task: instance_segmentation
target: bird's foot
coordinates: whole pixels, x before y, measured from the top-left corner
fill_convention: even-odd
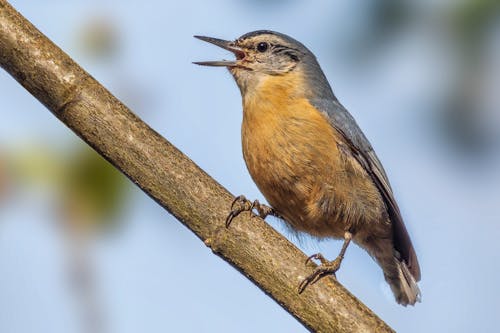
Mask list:
[[[242,212],[245,211],[250,211],[251,213],[252,208],[252,204],[245,196],[241,195],[238,196],[237,197],[236,196],[231,205],[231,209],[230,212],[226,218],[225,224],[227,229],[227,227],[229,227],[233,219],[237,216]]]
[[[319,260],[321,264],[315,268],[312,274],[305,278],[299,285],[298,290],[299,294],[303,292],[308,286],[314,284],[322,278],[328,275],[332,275],[336,277],[335,273],[337,272],[340,267],[343,257],[339,255],[335,260],[329,261],[324,258],[322,254],[319,253],[312,255],[306,260],[305,265],[314,259]]]
[[[265,219],[269,215],[280,217],[273,208],[269,206],[262,204],[257,200],[255,200],[252,202],[248,200],[245,196],[241,195],[236,197],[233,201],[231,205],[231,210],[226,219],[225,223],[227,228],[229,227],[233,219],[237,216],[244,211],[249,211],[252,215],[254,208],[257,212],[259,217]]]
[[[255,209],[260,217],[263,219],[270,215],[277,217],[281,216],[271,207],[267,205],[263,204],[261,204],[258,200],[254,200],[252,204],[252,210]]]

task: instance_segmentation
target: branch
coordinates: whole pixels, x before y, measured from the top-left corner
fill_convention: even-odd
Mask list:
[[[235,219],[230,228],[226,229],[224,224],[233,196],[170,143],[142,121],[15,10],[4,0],[0,0],[0,65],[68,127],[123,173],[146,193],[190,229],[216,254],[235,267],[311,331],[324,332],[393,332],[389,327],[333,278],[325,278],[299,295],[296,290],[299,282],[311,272],[313,268],[304,266],[306,257],[302,252],[259,218],[242,214]]]

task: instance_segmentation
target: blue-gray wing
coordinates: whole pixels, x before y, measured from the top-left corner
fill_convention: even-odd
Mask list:
[[[314,99],[310,101],[316,108],[326,114],[331,124],[336,130],[342,134],[349,146],[351,155],[357,160],[370,176],[380,192],[388,209],[394,232],[394,246],[406,263],[410,271],[416,280],[420,281],[420,270],[416,254],[405,226],[398,206],[395,199],[387,176],[382,166],[371,145],[351,115],[338,101],[329,99]]]

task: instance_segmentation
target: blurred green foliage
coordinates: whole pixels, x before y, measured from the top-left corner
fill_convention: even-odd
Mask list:
[[[457,68],[459,72],[448,96],[445,96],[442,112],[437,113],[441,125],[450,142],[463,153],[476,156],[486,154],[494,148],[497,134],[493,133],[490,127],[488,116],[483,101],[484,97],[483,90],[487,90],[489,70],[487,62],[490,42],[491,32],[500,21],[500,0],[468,0],[457,2],[450,12],[450,24],[454,43],[458,51],[453,55],[458,64]]]
[[[7,172],[7,157],[3,151],[4,150],[0,149],[0,205],[4,201],[8,193],[10,185],[9,184],[9,180]]]
[[[482,40],[482,38],[487,32],[488,27],[497,20],[499,19],[500,11],[500,1],[496,0],[469,0],[465,1],[458,1],[456,6],[451,12],[453,29],[458,37],[462,40],[463,43],[473,46]]]
[[[82,223],[93,228],[98,227],[108,227],[113,225],[118,219],[122,210],[127,191],[127,183],[125,177],[107,161],[85,144],[83,143],[77,145],[72,157],[66,164],[65,180],[62,184],[62,207],[67,217],[71,221]]]
[[[41,192],[53,197],[56,201],[57,214],[59,222],[75,226],[75,230],[97,232],[104,231],[117,224],[130,187],[125,177],[85,143],[80,142],[70,145],[71,153],[63,149],[58,150],[51,148],[49,144],[38,143],[37,145],[31,144],[20,146],[6,154],[4,159],[0,158],[0,199],[9,195],[14,193],[6,189],[15,184],[29,191]]]

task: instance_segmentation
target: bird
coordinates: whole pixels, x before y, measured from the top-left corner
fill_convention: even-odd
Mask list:
[[[320,252],[311,256],[305,261],[318,260],[321,264],[298,285],[299,294],[326,275],[336,275],[351,240],[369,253],[382,269],[384,277],[393,292],[396,302],[404,306],[411,305],[421,301],[421,293],[417,283],[421,277],[418,260],[386,173],[372,146],[352,116],[336,97],[314,54],[300,42],[282,33],[268,30],[259,30],[245,34],[233,41],[203,36],[194,37],[232,52],[235,60],[203,61],[193,63],[204,66],[226,67],[234,78],[241,92],[243,109],[241,135],[243,156],[249,173],[270,206],[250,201],[243,196],[236,197],[226,222],[226,227],[242,211],[255,211],[263,218],[271,214],[282,219],[291,229],[320,239],[329,238],[345,240],[337,258],[329,262]]]

